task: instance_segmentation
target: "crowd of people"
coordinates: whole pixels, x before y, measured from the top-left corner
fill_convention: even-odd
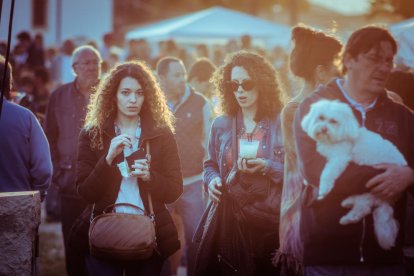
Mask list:
[[[0,60],[2,76],[6,70],[5,84],[1,78],[0,86],[5,88],[5,101],[0,123],[0,192],[38,190],[45,201],[48,220],[62,222],[67,275],[176,275],[180,265],[186,265],[188,275],[409,275],[414,274],[414,133],[411,128],[414,123],[414,72],[403,65],[393,66],[398,43],[383,27],[369,26],[355,30],[345,45],[333,35],[300,24],[292,29],[293,48],[288,55],[279,47],[269,53],[253,47],[249,36],[230,41],[225,47],[212,52],[202,43],[190,54],[170,40],[159,44],[159,53],[154,56],[148,43],[143,39],[129,41],[126,53],[115,51],[113,34],[104,35],[101,48],[92,42],[78,46],[71,40],[65,41],[59,51],[44,48],[42,36],[21,32],[11,54],[10,65]],[[351,162],[336,181],[333,189],[323,198],[317,197],[326,161],[318,144],[303,130],[303,119],[315,103],[322,99],[327,99],[348,104],[360,125],[392,142],[405,158],[408,165],[378,164],[372,167]],[[89,218],[97,218],[111,205],[116,213],[138,214],[138,210],[154,209],[156,249],[146,260],[120,261],[95,256],[79,234],[74,227],[87,210]],[[340,223],[340,218],[355,206],[342,204],[347,197],[369,192],[391,205],[400,229],[393,247],[384,249],[378,242],[372,213],[346,226]],[[318,138],[331,145],[337,143],[339,121],[319,116],[318,120],[334,126],[314,130]],[[4,55],[4,43],[0,54]]]

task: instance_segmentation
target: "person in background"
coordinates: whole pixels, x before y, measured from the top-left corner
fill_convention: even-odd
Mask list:
[[[292,28],[292,39],[295,45],[290,55],[290,69],[293,75],[304,81],[302,90],[298,93],[290,93],[298,95],[286,104],[282,111],[282,128],[285,153],[284,182],[282,194],[280,226],[279,230],[280,240],[280,245],[275,258],[276,263],[282,265],[282,272],[291,275],[300,275],[303,273],[301,260],[302,252],[302,242],[300,236],[300,198],[303,186],[303,181],[297,165],[297,154],[294,142],[294,137],[293,124],[295,113],[300,103],[316,89],[321,85],[325,85],[332,78],[338,76],[339,72],[338,62],[340,53],[342,49],[342,44],[337,38],[312,28],[305,25],[300,25]]]
[[[102,38],[103,44],[99,49],[99,51],[104,62],[108,62],[110,55],[111,48],[114,44],[115,40],[114,33],[105,33]]]
[[[128,51],[126,54],[125,60],[129,61],[136,60],[142,60],[146,62],[146,63],[150,65],[152,64],[151,49],[148,43],[145,39],[132,39],[128,41]]]
[[[393,69],[387,81],[386,88],[394,92],[400,96],[403,103],[412,110],[414,110],[414,71],[412,70],[403,63],[399,61],[396,68]]]
[[[176,136],[181,163],[181,167],[183,176],[184,190],[183,194],[178,201],[169,206],[170,212],[176,212],[182,219],[184,226],[186,248],[187,268],[190,276],[193,270],[195,253],[192,250],[191,246],[194,233],[205,207],[202,197],[202,182],[203,161],[206,155],[206,151],[208,135],[210,129],[212,117],[211,109],[206,98],[194,90],[186,84],[186,72],[185,67],[180,59],[172,57],[165,57],[158,62],[157,67],[157,72],[170,109],[176,117]]]
[[[75,80],[65,84],[55,90],[51,95],[47,109],[45,118],[44,129],[50,144],[52,158],[54,166],[53,184],[52,189],[58,189],[58,197],[47,199],[47,209],[61,208],[60,215],[62,223],[62,229],[65,246],[66,262],[66,268],[69,275],[81,275],[85,272],[84,257],[83,255],[69,247],[67,242],[70,229],[76,219],[86,207],[86,202],[78,195],[75,185],[77,147],[79,134],[83,126],[90,97],[98,84],[101,72],[101,58],[99,52],[94,48],[90,46],[80,46],[74,50],[72,58],[72,69],[76,76]]]
[[[50,82],[50,78],[49,71],[43,67],[36,67],[34,70],[34,101],[36,102],[37,108],[38,117],[42,117],[44,119],[50,94],[49,87]]]
[[[13,81],[12,68],[10,64],[6,64],[5,59],[0,54],[0,87],[4,88],[4,98],[0,121],[0,193],[6,192],[39,191],[41,202],[45,198],[47,190],[52,180],[52,164],[48,141],[38,121],[35,116],[30,110],[9,101]],[[38,259],[36,255],[35,258],[33,275],[38,275]],[[33,243],[37,251],[38,234],[36,234],[36,242]]]
[[[30,110],[35,114],[37,113],[37,105],[34,99],[34,94],[35,86],[34,79],[32,75],[24,75],[26,76],[22,76],[18,79],[16,84],[18,92],[21,96],[21,98],[18,104]]]
[[[199,92],[205,96],[210,102],[212,106],[213,110],[217,110],[219,104],[218,99],[214,92],[214,87],[210,80],[212,76],[216,69],[216,66],[207,58],[201,58],[196,60],[191,67],[188,74],[187,80],[189,84],[195,91]]]
[[[155,216],[155,225],[157,248],[149,259],[125,262],[103,259],[90,255],[85,258],[89,275],[121,276],[126,275],[159,275],[165,259],[180,247],[176,229],[165,204],[171,203],[177,200],[183,191],[181,170],[177,147],[173,133],[173,115],[169,110],[164,96],[148,66],[138,60],[118,65],[105,76],[91,100],[88,109],[85,126],[80,135],[78,152],[76,185],[79,193],[89,204],[93,204],[93,216],[100,215],[109,206],[115,203],[128,203],[139,207],[143,210],[149,210],[148,193],[151,194]],[[118,213],[140,214],[138,209],[119,206],[114,209]],[[146,143],[149,143],[151,162],[146,159]],[[136,152],[137,154],[130,165],[124,160]],[[121,168],[130,167],[130,173]]]
[[[209,52],[208,48],[206,44],[197,44],[195,48],[196,51],[195,56],[196,54],[196,58],[209,58]]]
[[[16,104],[9,102],[9,98],[13,80],[11,64],[6,65],[3,56],[0,56],[0,75],[3,76],[5,70],[6,72],[5,82],[3,86],[3,77],[0,78],[0,86],[5,88],[4,93],[5,97],[0,122],[0,150],[0,192],[32,191],[39,191],[42,202],[46,194],[46,191],[50,184],[52,177],[52,165],[49,147],[46,137],[39,123],[33,113],[27,109]]]
[[[68,39],[63,42],[60,51],[55,57],[52,62],[51,68],[52,78],[55,86],[59,86],[71,82],[75,79],[72,68],[72,56],[73,52],[76,47],[73,41]]]
[[[37,33],[34,37],[34,38],[28,50],[28,55],[27,62],[29,66],[33,69],[37,67],[45,67],[45,51],[44,47],[43,36],[41,33]]]
[[[400,60],[396,62],[397,66],[391,73],[387,81],[386,88],[396,93],[401,98],[401,102],[405,105],[412,110],[414,110],[414,71],[407,66]],[[414,195],[409,194],[407,200],[407,208],[405,232],[406,235],[405,240],[405,246],[404,250],[405,260],[404,264],[406,268],[406,275],[414,275]]]
[[[241,47],[242,50],[253,50],[252,43],[252,38],[251,36],[246,34],[247,35],[243,35],[240,37]]]
[[[13,71],[14,69],[13,75],[14,75],[16,79],[20,78],[20,72],[21,68],[25,65],[27,65],[27,61],[29,56],[29,49],[32,43],[32,39],[30,33],[26,31],[20,31],[22,32],[18,33],[16,37],[18,41],[16,45],[14,47],[12,53],[13,58],[14,62],[13,67],[14,65]]]

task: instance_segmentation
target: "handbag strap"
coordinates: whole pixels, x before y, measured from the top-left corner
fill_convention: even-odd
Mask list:
[[[107,206],[104,210],[103,213],[106,214],[110,208],[111,210],[112,208],[112,213],[114,209],[114,207],[121,206],[125,206],[133,208],[144,212],[144,210],[138,206],[128,203],[115,203],[117,204],[112,204]]]
[[[148,190],[148,197],[149,211],[150,211],[149,216],[152,220],[153,219],[155,218],[155,214],[153,210],[153,205],[151,193]],[[148,139],[146,142],[146,158],[149,165],[151,162],[151,160],[150,147]]]
[[[151,220],[155,221],[155,214],[153,210],[153,204],[151,194],[148,190],[148,197],[149,211],[149,215],[148,215],[151,219]],[[121,205],[126,206],[132,207],[137,209],[142,210],[141,208],[135,205],[126,203],[120,203],[118,204],[112,204],[108,206],[104,209],[103,213],[106,213],[109,208],[113,208],[113,207]],[[146,144],[146,160],[147,158],[149,165],[151,161],[150,147],[149,142],[149,141],[147,141]],[[91,219],[91,222],[94,216],[93,217],[93,212],[92,210],[90,221]],[[94,209],[95,207],[95,203],[92,208],[93,211]]]
[[[236,166],[237,166],[238,153],[237,148],[237,116],[234,116],[232,120],[232,151],[233,167]]]

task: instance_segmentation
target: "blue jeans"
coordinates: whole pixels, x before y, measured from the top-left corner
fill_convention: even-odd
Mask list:
[[[352,276],[405,276],[403,266],[396,265],[392,266],[371,265],[365,266],[354,266],[350,265],[344,266],[332,266],[324,265],[320,266],[305,266],[305,276]]]
[[[196,229],[203,213],[206,205],[202,195],[203,191],[202,189],[203,185],[202,180],[200,180],[188,185],[185,184],[183,193],[179,199],[174,203],[169,205],[168,208],[171,212],[174,211],[180,216],[183,222],[185,234],[186,246],[187,271],[187,275],[192,275],[195,260],[195,256],[196,252],[193,252],[192,239],[194,235]]]
[[[155,252],[152,257],[146,260],[135,261],[127,262],[114,262],[102,260],[90,255],[86,255],[86,265],[88,272],[90,276],[144,276],[156,276],[160,275],[164,259]]]

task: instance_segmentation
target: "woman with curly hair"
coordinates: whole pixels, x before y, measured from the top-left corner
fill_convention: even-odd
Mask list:
[[[149,210],[148,193],[151,194],[155,216],[155,229],[157,241],[157,248],[149,259],[131,262],[104,260],[91,255],[87,256],[86,263],[90,275],[159,275],[164,260],[180,247],[176,229],[165,205],[178,199],[183,190],[180,162],[174,137],[173,118],[167,106],[165,98],[149,68],[143,62],[128,62],[117,66],[102,80],[90,102],[84,128],[81,132],[78,151],[77,189],[80,195],[89,203],[94,205],[93,217],[101,214],[111,204],[128,203],[139,207],[143,210]],[[139,209],[116,205],[114,212],[119,213],[140,214]],[[151,162],[146,159],[146,143],[149,143]]]
[[[197,248],[196,270],[195,275],[227,275],[235,273],[242,275],[277,275],[278,271],[271,263],[272,252],[278,245],[278,216],[283,173],[283,154],[279,113],[282,107],[279,98],[280,90],[275,71],[269,62],[257,54],[245,51],[239,51],[227,57],[224,64],[214,74],[212,79],[219,93],[223,115],[215,119],[211,130],[208,149],[209,156],[204,165],[204,181],[211,201],[194,238]]]

